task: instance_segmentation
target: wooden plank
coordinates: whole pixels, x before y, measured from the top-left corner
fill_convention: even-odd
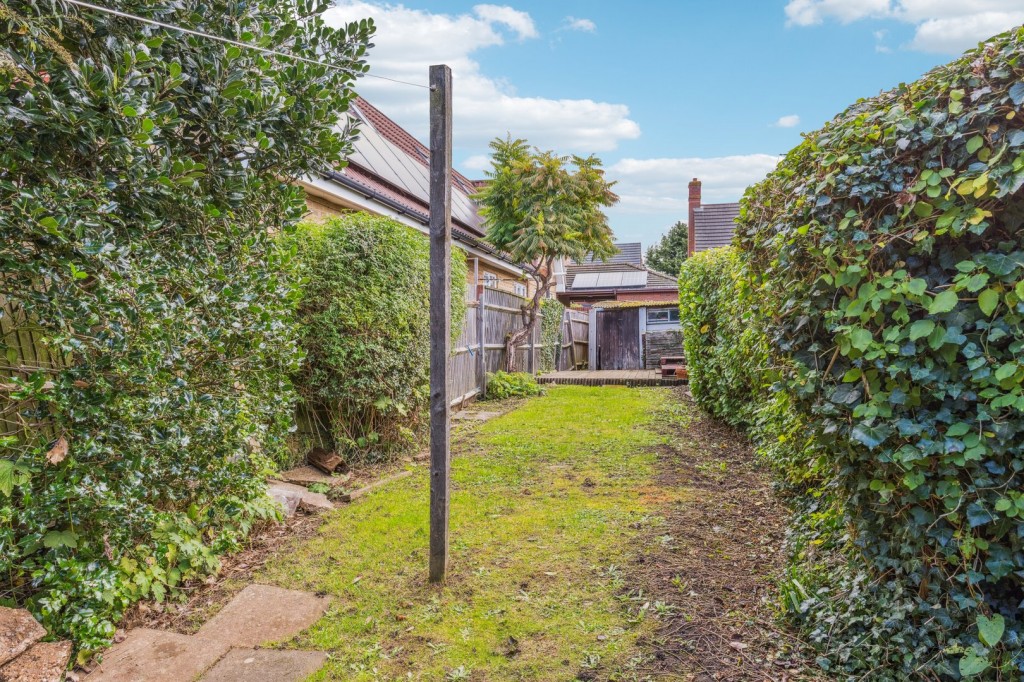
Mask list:
[[[349,503],[359,498],[364,496],[370,492],[387,484],[407,477],[412,474],[412,470],[404,470],[395,474],[385,477],[357,490],[345,493],[339,496],[340,501]]]
[[[429,220],[431,277],[430,286],[430,442],[430,537],[429,580],[433,583],[443,582],[447,572],[449,548],[450,445],[450,402],[448,396],[448,371],[451,317],[450,302],[451,218],[451,166],[452,152],[451,69],[445,65],[430,66],[430,216]]]

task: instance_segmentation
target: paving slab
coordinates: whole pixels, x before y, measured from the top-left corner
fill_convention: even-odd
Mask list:
[[[190,682],[210,667],[230,650],[230,645],[224,642],[145,628],[138,628],[130,631],[124,641],[115,645],[104,654],[102,663],[85,678],[86,682]]]
[[[311,511],[321,511],[334,509],[334,505],[325,495],[307,490],[304,486],[278,481],[269,481],[268,486],[268,494],[275,499],[284,498],[290,500],[297,497],[299,506]]]
[[[306,465],[282,472],[278,475],[287,482],[306,486],[318,483],[332,487],[336,487],[342,485],[350,480],[351,474],[335,475],[330,475],[326,474],[312,466]]]
[[[0,667],[0,682],[63,682],[72,651],[72,643],[68,641],[62,642],[38,642],[15,659]]]
[[[254,647],[267,642],[290,639],[317,621],[327,611],[329,600],[309,593],[262,585],[248,585],[198,631],[197,637],[219,641],[235,647]]]
[[[262,649],[233,649],[199,680],[202,682],[300,682],[321,668],[326,660],[326,653],[309,651],[285,651]]]
[[[27,610],[4,607],[0,607],[0,667],[25,651],[34,643],[46,635],[46,631]]]
[[[456,413],[452,418],[456,420],[466,420],[486,422],[493,418],[501,416],[502,412],[490,411],[469,411],[467,410]]]

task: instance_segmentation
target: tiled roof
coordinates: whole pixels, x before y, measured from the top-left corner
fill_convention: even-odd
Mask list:
[[[634,243],[615,243],[618,252],[607,259],[606,263],[629,263],[639,266],[643,266],[642,246],[639,241]],[[601,259],[594,259],[593,256],[588,256],[582,263],[602,263]]]
[[[398,204],[410,213],[420,216],[429,216],[429,149],[401,127],[360,97],[354,104],[351,112],[362,122],[346,167],[338,171],[344,177]],[[476,203],[470,197],[477,190],[470,181],[456,171],[452,171],[452,223],[460,227],[468,234],[479,238],[485,234]]]
[[[695,251],[702,251],[731,244],[735,228],[735,220],[739,215],[739,203],[725,203],[723,204],[708,204],[697,207],[694,211],[694,235]]]

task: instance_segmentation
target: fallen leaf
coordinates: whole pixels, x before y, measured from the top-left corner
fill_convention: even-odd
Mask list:
[[[46,454],[47,461],[52,465],[56,465],[63,461],[67,456],[69,447],[66,439],[62,435]]]
[[[729,644],[730,647],[738,651],[741,651],[748,648],[748,645],[742,642],[734,641],[730,641]]]

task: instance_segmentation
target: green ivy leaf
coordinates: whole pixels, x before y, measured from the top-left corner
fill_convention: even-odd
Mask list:
[[[981,135],[977,135],[969,139],[966,146],[968,153],[973,154],[984,145],[985,141]]]
[[[977,624],[979,632],[979,637],[982,643],[991,648],[997,645],[1001,640],[1005,630],[1005,622],[1004,617],[1000,614],[996,613],[990,618],[980,614],[977,617]]]
[[[73,549],[78,547],[78,534],[68,528],[64,530],[54,530],[47,533],[43,538],[43,545],[48,548],[68,547]]]
[[[910,340],[914,341],[929,336],[935,328],[935,323],[930,320],[918,320],[913,323],[910,328],[909,335]]]
[[[856,349],[862,351],[866,350],[870,346],[873,337],[871,331],[861,328],[855,328],[850,333],[850,338],[851,346]]]
[[[957,292],[947,289],[934,298],[928,309],[929,314],[939,314],[948,312],[954,309],[959,301]]]
[[[972,650],[969,650],[959,661],[959,671],[962,677],[967,678],[977,676],[989,667],[988,659],[980,657]]]
[[[127,117],[134,117],[138,115],[137,110],[133,107],[129,105],[125,105],[122,109],[123,115]]]
[[[996,289],[988,288],[979,295],[978,302],[979,306],[984,314],[990,317],[997,307],[1000,299],[1000,294]]]

